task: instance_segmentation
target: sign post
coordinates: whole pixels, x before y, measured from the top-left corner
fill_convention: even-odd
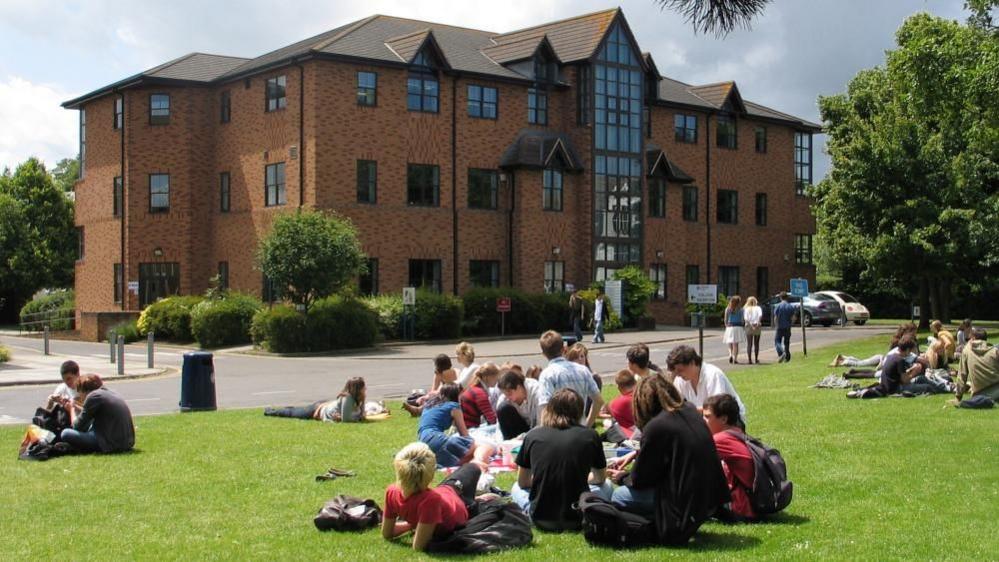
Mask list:
[[[704,354],[703,347],[703,332],[705,321],[702,305],[707,304],[713,305],[717,303],[717,285],[711,284],[691,284],[687,286],[688,303],[697,304],[697,312],[692,315],[691,321],[692,327],[697,327],[699,330],[699,355],[703,358]]]
[[[802,330],[803,355],[807,356],[807,347],[805,323],[804,319],[805,315],[804,299],[808,294],[808,280],[803,278],[792,278],[790,281],[790,291],[792,295],[802,298],[799,305],[799,320]]]
[[[510,297],[498,297],[496,303],[497,301],[496,309],[501,315],[501,336],[505,335],[505,314],[511,311],[511,301]]]
[[[626,320],[626,313],[624,309],[624,286],[622,280],[605,280],[604,291],[612,309],[617,311],[622,321]]]
[[[408,340],[415,339],[414,319],[413,318],[416,299],[416,291],[415,287],[403,287],[403,306],[404,304],[402,334],[403,340]]]

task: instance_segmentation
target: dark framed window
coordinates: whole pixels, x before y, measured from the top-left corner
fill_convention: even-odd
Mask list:
[[[357,160],[357,201],[363,203],[374,204],[377,200],[377,162],[370,160]]]
[[[170,96],[167,94],[150,94],[150,104],[149,123],[152,125],[164,125],[169,124],[170,118]]]
[[[407,81],[407,109],[411,111],[437,113],[439,106],[439,82],[435,75],[424,73],[411,73]]]
[[[78,248],[77,260],[82,261],[85,256],[85,232],[83,226],[75,227],[77,238],[77,244]]]
[[[697,186],[687,185],[683,187],[683,199],[682,203],[683,217],[684,220],[690,222],[697,222],[698,218],[698,190]]]
[[[665,300],[667,297],[667,265],[660,263],[650,264],[649,273],[650,279],[656,284],[656,288],[652,295],[652,298],[658,300]]]
[[[649,186],[649,216],[655,218],[666,218],[666,189],[667,183],[665,178],[657,177],[655,178],[650,178],[648,182]]]
[[[718,271],[718,292],[728,297],[740,294],[739,266],[719,266]]]
[[[279,163],[272,164],[265,166],[265,206],[277,206],[286,204],[285,164],[283,161]]]
[[[689,300],[689,285],[693,285],[700,284],[699,267],[698,265],[691,265],[687,264],[685,270],[685,292]]]
[[[356,75],[357,85],[357,104],[363,106],[376,106],[377,102],[377,74],[373,72],[358,71]]]
[[[262,301],[266,303],[273,303],[282,300],[283,295],[280,287],[265,275],[262,275]]]
[[[546,261],[544,264],[544,289],[545,293],[549,293],[564,292],[565,287],[564,278],[564,261]]]
[[[409,286],[430,290],[436,293],[442,293],[441,260],[409,259]]]
[[[809,265],[813,263],[812,243],[813,235],[809,234],[795,234],[795,264]]]
[[[123,269],[121,263],[115,263],[113,266],[113,297],[115,303],[121,303],[123,298],[122,290],[124,285],[123,280]]]
[[[733,149],[737,149],[737,129],[736,122],[733,116],[729,115],[720,114],[717,118],[716,130],[717,146],[721,148]]]
[[[113,129],[118,130],[122,129],[123,125],[123,100],[120,96],[114,99],[114,106]]]
[[[759,266],[756,270],[756,295],[759,301],[764,301],[769,298],[770,294],[769,285],[769,272],[767,267]]]
[[[757,193],[755,197],[756,206],[755,211],[755,221],[757,226],[767,226],[767,215],[768,197],[766,193]]]
[[[581,125],[590,123],[590,113],[592,109],[592,100],[591,67],[587,65],[578,67],[577,82],[577,106],[578,110],[577,117],[577,123]]]
[[[118,217],[122,216],[123,210],[123,181],[121,176],[116,176],[113,180],[113,216]]]
[[[548,95],[547,91],[537,88],[529,88],[528,93],[528,122],[532,124],[548,125]]]
[[[484,287],[499,287],[499,261],[487,260],[471,260],[469,263],[469,277],[471,286],[475,288]]]
[[[227,261],[219,261],[218,264],[218,272],[219,288],[225,290],[229,288],[229,265]]]
[[[718,223],[727,224],[738,224],[738,192],[733,190],[718,190],[717,195],[717,201],[716,218]]]
[[[468,169],[468,207],[478,209],[497,209],[498,205],[498,172],[495,170],[481,169]]]
[[[553,169],[545,169],[543,172],[543,210],[559,211],[563,211],[563,175],[561,170]]]
[[[439,206],[439,169],[438,165],[408,164],[407,171],[407,203],[411,206]]]
[[[468,101],[467,102],[469,116],[474,118],[497,119],[498,93],[496,88],[473,85],[468,85],[467,90]]]
[[[795,193],[798,195],[805,195],[805,190],[812,182],[812,136],[810,133],[796,132],[794,138],[795,145],[794,154],[795,176]]]
[[[754,131],[755,145],[755,151],[758,153],[767,153],[767,127],[757,126]]]
[[[82,108],[79,111],[79,159],[80,161],[78,179],[83,179],[85,175],[86,159],[86,110]]]
[[[231,93],[228,89],[220,93],[220,123],[229,123],[231,119]]]
[[[359,277],[359,291],[361,295],[371,296],[378,295],[379,291],[379,260],[376,258],[367,258],[367,271]]]
[[[287,82],[285,74],[267,79],[265,85],[265,111],[272,112],[286,108],[287,104]]]
[[[139,263],[139,300],[140,308],[144,308],[161,298],[179,294],[180,286],[180,268],[178,262],[157,262],[153,263]]]
[[[164,213],[169,211],[170,203],[170,179],[169,174],[149,174],[149,213]]]
[[[689,143],[697,143],[697,116],[690,114],[674,114],[674,133],[676,142]]]
[[[219,178],[220,202],[220,212],[226,213],[230,212],[231,206],[231,180],[229,172],[221,172]]]

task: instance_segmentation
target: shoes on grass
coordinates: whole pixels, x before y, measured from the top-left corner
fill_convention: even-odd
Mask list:
[[[844,360],[844,356],[841,354],[837,354],[833,361],[829,363],[828,367],[836,367],[841,366]]]
[[[316,481],[318,482],[332,480],[342,477],[351,477],[356,476],[355,471],[339,469],[335,467],[331,467],[326,473],[316,476]]]

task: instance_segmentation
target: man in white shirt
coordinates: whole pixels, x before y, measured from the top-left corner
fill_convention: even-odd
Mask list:
[[[539,375],[540,391],[539,406],[543,407],[557,390],[564,388],[569,388],[573,390],[584,400],[590,397],[592,405],[587,415],[579,421],[586,427],[592,427],[597,414],[604,403],[602,395],[594,380],[592,372],[585,366],[568,360],[563,357],[563,340],[560,333],[550,330],[542,335],[539,342],[543,353],[549,362]]]
[[[676,375],[673,383],[685,400],[701,410],[706,399],[714,395],[725,394],[731,395],[739,405],[741,427],[745,428],[746,418],[746,409],[741,399],[730,381],[721,369],[714,365],[702,362],[702,359],[691,346],[681,345],[673,349],[667,358],[667,368]]]
[[[62,404],[69,413],[70,406],[75,407],[79,410],[79,404],[77,404],[77,393],[75,387],[80,375],[78,365],[75,361],[69,360],[62,363],[60,370],[60,374],[63,382],[58,385],[48,399],[46,409],[50,411],[55,404]]]
[[[604,343],[604,322],[606,318],[607,311],[605,299],[606,298],[602,290],[598,288],[595,301],[594,318],[594,334],[592,342],[595,343]]]
[[[512,439],[532,429],[538,425],[541,411],[540,398],[541,393],[540,384],[537,380],[525,377],[522,373],[516,370],[510,369],[501,374],[497,386],[501,394],[496,409],[497,420],[504,439]]]

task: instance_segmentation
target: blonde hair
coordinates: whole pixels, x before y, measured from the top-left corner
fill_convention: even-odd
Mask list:
[[[746,299],[746,305],[747,307],[752,306],[757,306],[758,302],[755,296],[751,296]]]
[[[395,455],[393,464],[396,472],[397,484],[402,491],[404,496],[408,497],[428,488],[434,476],[436,468],[436,459],[435,455],[428,445],[422,442],[415,442],[406,446]]]
[[[730,299],[727,308],[729,310],[735,310],[740,308],[741,303],[741,299],[739,295],[733,295]]]
[[[943,329],[943,325],[941,321],[939,320],[933,320],[930,324],[930,328],[933,333],[937,333]]]
[[[456,356],[460,359],[464,357],[468,359],[469,363],[473,362],[475,358],[475,351],[472,345],[467,342],[462,341],[456,346],[455,351]]]
[[[498,378],[500,374],[500,369],[495,363],[486,363],[479,367],[472,376],[468,384],[469,387],[478,385],[485,386],[483,379],[490,376]]]

